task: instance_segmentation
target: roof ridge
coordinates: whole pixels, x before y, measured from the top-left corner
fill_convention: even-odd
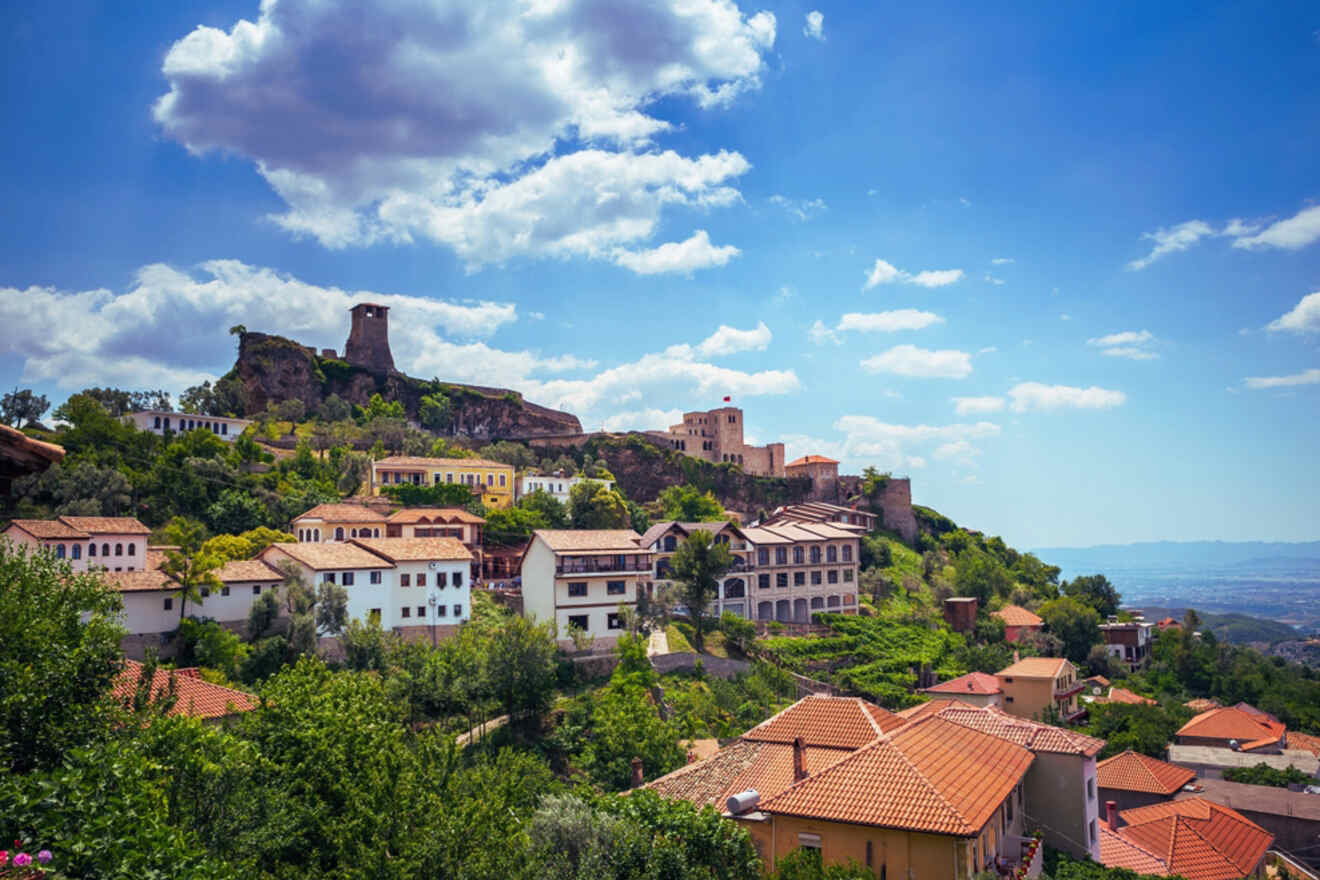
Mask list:
[[[878,738],[885,738],[886,734],[867,707],[867,702],[857,696],[854,700],[863,717],[868,721],[875,732]]]
[[[1125,844],[1139,851],[1165,866],[1168,870],[1169,860],[1122,834],[1120,829],[1117,831],[1109,829],[1107,825],[1101,825],[1102,831],[1106,831]]]
[[[1175,827],[1181,826],[1187,832],[1206,845],[1226,862],[1238,870],[1242,870],[1235,859],[1225,852],[1191,823],[1188,817],[1176,813],[1173,818]],[[1171,848],[1170,855],[1170,863],[1174,852]],[[1178,833],[1174,831],[1175,838]]]
[[[895,746],[895,750],[903,760],[912,770],[935,794],[940,802],[955,815],[965,828],[975,831],[970,822],[959,809],[949,802],[942,789],[938,786],[908,758],[905,752]],[[917,729],[921,724],[931,721],[935,716],[928,715],[897,729],[895,733],[908,731]],[[946,723],[955,723],[942,719],[938,719]]]

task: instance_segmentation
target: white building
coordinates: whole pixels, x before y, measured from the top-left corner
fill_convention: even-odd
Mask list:
[[[106,572],[102,578],[120,593],[124,606],[120,620],[130,639],[149,639],[178,629],[181,611],[178,583],[156,567],[132,571]],[[252,602],[265,591],[278,588],[282,580],[281,574],[259,560],[230,561],[215,573],[223,585],[219,590],[203,589],[200,603],[190,601],[185,609],[189,617],[210,618],[238,632],[243,632]]]
[[[586,481],[602,483],[609,489],[615,489],[615,484],[611,481],[579,476],[566,477],[561,474],[548,475],[527,473],[519,476],[515,484],[517,500],[536,491],[544,491],[564,504],[568,504],[572,487]]]
[[[570,627],[582,630],[603,647],[613,644],[624,628],[618,614],[620,605],[635,609],[639,593],[651,590],[652,556],[640,544],[640,536],[634,530],[537,530],[522,559],[521,578],[524,613],[540,621],[554,621],[561,646],[571,645]]]
[[[147,567],[146,550],[150,529],[134,517],[86,517],[63,516],[50,520],[14,519],[0,535],[16,543],[24,544],[34,549],[43,549],[60,559],[67,560],[75,572],[85,572],[92,569],[103,569],[109,571],[138,571]]]
[[[684,523],[672,521],[653,524],[641,538],[642,546],[653,553],[653,576],[657,586],[674,584],[670,566],[672,557],[682,542],[695,531],[710,532],[714,542],[727,544],[735,561],[718,583],[718,592],[706,612],[718,618],[725,610],[742,618],[750,617],[753,606],[749,604],[751,599],[755,550],[743,530],[731,522]]]
[[[168,432],[177,434],[199,429],[210,431],[222,439],[232,443],[253,421],[244,419],[153,410],[146,410],[131,413],[124,416],[125,420],[140,430],[163,436]]]

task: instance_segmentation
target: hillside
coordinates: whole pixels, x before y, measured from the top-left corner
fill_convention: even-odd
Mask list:
[[[1297,639],[1298,630],[1291,625],[1273,620],[1237,613],[1218,614],[1198,611],[1202,624],[1201,629],[1211,631],[1221,640],[1237,644],[1260,642],[1269,643]],[[1147,607],[1142,609],[1149,621],[1170,617],[1181,620],[1186,609],[1174,608]]]

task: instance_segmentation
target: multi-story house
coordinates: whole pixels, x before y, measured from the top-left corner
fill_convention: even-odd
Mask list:
[[[1030,657],[1019,660],[997,673],[1003,695],[1001,705],[1005,712],[1024,718],[1042,720],[1052,715],[1065,722],[1075,721],[1086,710],[1078,708],[1078,695],[1086,686],[1078,677],[1076,667],[1064,658]]]
[[[485,518],[460,508],[405,508],[392,513],[386,520],[386,537],[451,537],[461,542],[473,556],[470,575],[473,580],[481,576],[485,553],[483,546]]]
[[[1148,664],[1156,625],[1145,621],[1118,622],[1114,617],[1108,622],[1099,626],[1109,654],[1126,663],[1129,669],[1134,672],[1143,668]]]
[[[658,439],[662,439],[669,447],[710,462],[736,464],[747,473],[768,476],[785,476],[784,443],[772,443],[762,447],[750,446],[744,442],[743,411],[737,407],[727,406],[709,411],[684,413],[682,424],[670,426],[667,432],[647,432]]]
[[[1030,635],[1041,632],[1043,628],[1043,619],[1029,610],[1020,606],[1009,604],[999,610],[991,612],[991,616],[1003,621],[1005,628],[1005,641],[1012,643]]]
[[[581,482],[595,482],[602,483],[612,490],[616,487],[613,481],[580,476],[564,476],[561,471],[551,475],[530,473],[524,473],[517,478],[515,501],[538,490],[545,492],[564,504],[569,504],[571,489]]]
[[[150,529],[134,517],[95,517],[62,516],[51,520],[16,519],[12,521],[0,535],[16,543],[45,550],[57,558],[68,561],[74,571],[81,572],[98,569],[110,571],[137,571],[146,567],[146,548]]]
[[[771,525],[782,522],[802,522],[831,523],[840,527],[861,532],[870,532],[876,527],[877,515],[873,512],[822,502],[806,502],[777,507],[761,525]]]
[[[828,523],[786,522],[745,529],[741,532],[755,549],[752,571],[754,585],[749,579],[749,607],[755,620],[809,622],[814,611],[857,613],[859,541],[858,533]]]
[[[167,433],[182,433],[193,430],[208,430],[223,440],[233,443],[253,421],[245,419],[212,416],[155,410],[132,412],[124,416],[124,421],[134,425],[137,429],[163,436]]]
[[[464,459],[450,459],[406,456],[392,456],[372,462],[371,494],[380,494],[382,488],[407,483],[417,485],[459,484],[465,486],[488,507],[507,508],[513,505],[515,474],[513,467],[503,463],[476,458]]]
[[[318,505],[295,518],[292,522],[291,527],[299,542],[322,543],[341,542],[360,537],[383,537],[386,533],[387,516],[383,511],[363,504],[349,503],[328,503]]]
[[[641,543],[641,536],[633,530],[537,530],[521,560],[521,584],[524,613],[541,621],[553,621],[561,646],[571,645],[570,628],[580,630],[594,638],[600,647],[612,645],[624,628],[619,613],[620,606],[635,609],[639,595],[652,589],[652,555]]]
[[[717,617],[725,611],[745,618],[751,615],[749,601],[754,570],[755,550],[742,529],[730,522],[685,523],[669,521],[653,524],[641,538],[641,546],[653,553],[653,578],[657,587],[674,583],[669,562],[679,546],[689,535],[698,530],[710,532],[715,542],[727,544],[734,559],[734,564],[719,581],[717,594],[708,611]]]

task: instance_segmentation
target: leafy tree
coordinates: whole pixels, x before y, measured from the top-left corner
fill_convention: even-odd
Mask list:
[[[629,527],[628,513],[626,503],[618,491],[609,488],[603,483],[592,480],[585,480],[574,485],[570,491],[569,511],[571,527],[575,529],[625,529]]]
[[[158,410],[167,411],[172,410],[170,394],[162,390],[131,391],[115,388],[94,388],[83,389],[80,393],[98,401],[112,416],[119,417],[130,413],[148,410]]]
[[[1109,651],[1105,645],[1101,644],[1092,645],[1086,660],[1085,669],[1087,676],[1103,676],[1111,680],[1125,677],[1127,673],[1126,665]]]
[[[1037,612],[1044,622],[1046,629],[1062,642],[1064,656],[1079,666],[1085,664],[1092,646],[1100,641],[1099,617],[1094,609],[1070,597],[1063,597],[1044,603]]]
[[[1093,608],[1101,618],[1106,618],[1117,613],[1121,595],[1102,573],[1088,576],[1080,576],[1071,581],[1063,583],[1061,588],[1064,595],[1071,597]]]
[[[260,526],[238,534],[219,534],[205,541],[201,549],[220,558],[222,562],[251,559],[276,542],[293,542],[297,539],[293,534]]]
[[[981,607],[988,607],[991,597],[1007,595],[1012,585],[1011,578],[1002,564],[989,555],[978,550],[968,549],[958,556],[955,568],[954,586],[959,596],[976,596]]]
[[[161,535],[166,544],[177,546],[178,550],[167,550],[160,569],[178,584],[181,624],[186,612],[187,603],[191,601],[199,605],[203,604],[202,590],[218,590],[223,586],[214,572],[223,565],[220,558],[201,549],[206,537],[205,527],[199,522],[183,517],[174,517],[162,531]]]
[[[492,696],[511,719],[529,722],[540,718],[552,702],[556,678],[554,660],[557,648],[549,623],[540,624],[521,616],[508,616],[491,631],[485,672]]]
[[[1177,730],[1190,718],[1190,713],[1180,706],[1171,711],[1158,705],[1114,703],[1092,703],[1090,709],[1088,732],[1107,741],[1101,760],[1129,749],[1153,757],[1162,759]]]
[[[276,419],[281,421],[298,422],[306,416],[306,407],[303,401],[297,398],[288,398],[273,406],[273,413]]]
[[[318,411],[319,417],[326,422],[337,423],[352,419],[352,405],[344,400],[338,395],[332,393],[323,400]]]
[[[1315,784],[1315,778],[1291,765],[1285,770],[1277,769],[1264,762],[1248,767],[1226,769],[1223,774],[1225,779],[1232,782],[1286,788],[1293,784],[1305,786]]]
[[[344,587],[330,582],[324,582],[317,586],[315,612],[316,630],[323,635],[338,636],[344,631],[348,620],[348,593]]]
[[[551,494],[542,489],[538,489],[523,496],[517,506],[530,512],[540,513],[546,525],[537,528],[563,529],[568,527],[569,523],[568,512],[564,504]]]
[[[267,516],[267,509],[249,492],[231,488],[223,491],[217,500],[206,509],[206,521],[212,531],[231,534],[249,531],[261,527]]]
[[[734,560],[727,543],[715,541],[712,533],[698,528],[681,542],[671,561],[671,566],[681,599],[693,624],[695,649],[700,654],[704,649],[704,636],[708,621],[706,608],[718,594],[719,579],[729,570]]]
[[[123,633],[115,620],[121,607],[119,596],[94,575],[73,574],[67,564],[44,552],[27,553],[24,547],[0,539],[0,791],[6,787],[2,780],[4,769],[18,773],[56,765],[69,750],[85,744],[105,728],[108,692],[122,662],[118,643]]]
[[[537,462],[535,455],[527,445],[513,441],[502,440],[482,447],[477,451],[479,457],[496,461],[513,466],[517,470],[522,470],[534,467]]]
[[[13,485],[14,495],[50,509],[56,515],[120,516],[131,513],[133,486],[123,472],[113,467],[100,467],[86,460],[69,464],[57,463],[40,473],[28,475],[15,481]]]
[[[419,411],[419,421],[424,427],[437,432],[445,430],[452,424],[453,415],[453,408],[452,403],[448,397],[441,393],[422,396]]]
[[[382,493],[394,501],[404,506],[467,507],[474,499],[468,487],[457,483],[443,483],[427,486],[405,483],[382,487]]]
[[[813,848],[799,847],[777,860],[774,871],[768,875],[768,880],[874,880],[876,875],[869,869],[853,861],[841,864],[824,864],[819,849]]]
[[[703,492],[689,484],[669,486],[659,494],[658,501],[663,511],[662,515],[664,519],[685,522],[704,522],[724,521],[727,517],[723,507],[710,491]]]
[[[651,527],[651,518],[649,512],[641,505],[631,499],[626,499],[626,506],[631,526],[634,530],[643,533]]]
[[[223,377],[213,385],[208,379],[199,385],[188,387],[180,397],[180,408],[184,413],[227,417],[236,417],[246,412],[246,391],[240,381],[234,377]]]
[[[281,606],[276,592],[268,590],[262,593],[258,598],[254,599],[249,608],[247,627],[247,638],[254,643],[261,639],[272,630],[281,613]]]
[[[380,393],[374,393],[369,399],[368,404],[363,410],[363,423],[369,423],[374,420],[380,419],[403,420],[406,414],[402,402],[395,400],[385,401]]]
[[[666,799],[649,790],[632,791],[627,797],[608,797],[600,799],[597,809],[626,820],[642,832],[645,846],[638,852],[634,852],[630,862],[616,858],[616,869],[622,873],[620,862],[634,865],[632,877],[678,877],[693,880],[758,880],[761,866],[746,830],[737,823],[723,819],[717,810],[709,807],[699,809],[687,801]]]
[[[248,648],[237,635],[214,620],[200,621],[185,617],[180,624],[176,662],[180,667],[201,666],[220,671],[227,679],[238,679],[241,665],[247,654]]]
[[[514,547],[522,545],[530,541],[533,530],[551,527],[540,511],[518,507],[504,509],[492,509],[487,512],[483,535],[484,543],[491,546],[504,547]]]
[[[22,427],[39,421],[50,405],[48,399],[43,395],[37,395],[30,389],[19,389],[15,388],[13,392],[7,393],[0,400],[0,421],[9,426]]]

